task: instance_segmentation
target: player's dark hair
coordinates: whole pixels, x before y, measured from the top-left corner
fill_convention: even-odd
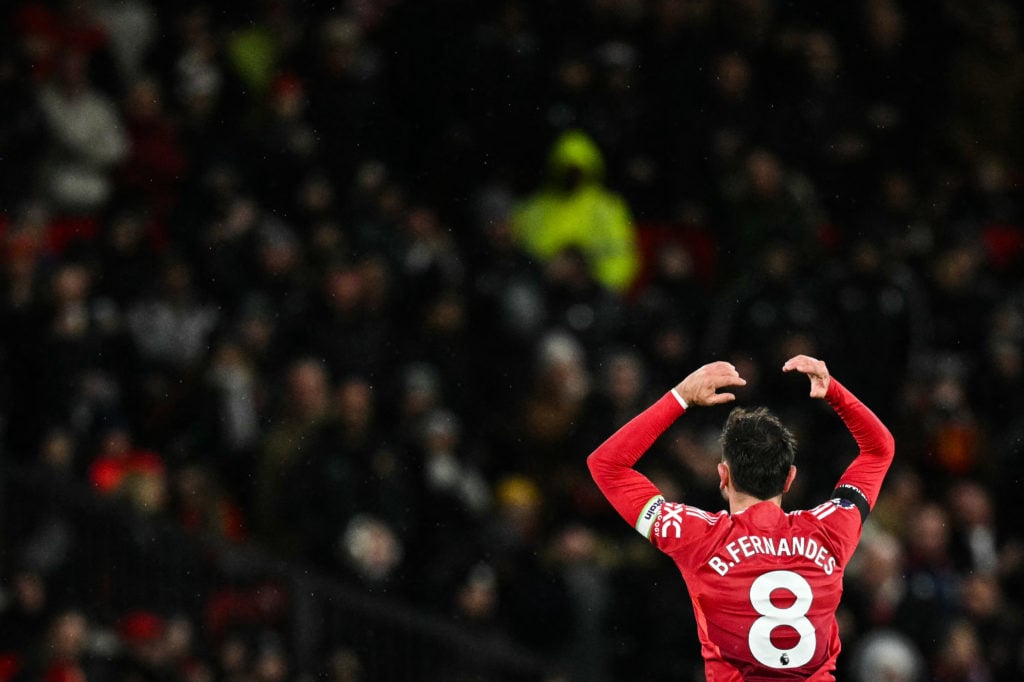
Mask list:
[[[724,459],[729,466],[734,487],[738,490],[762,500],[767,500],[782,493],[790,468],[794,461],[797,445],[794,435],[765,407],[753,409],[734,408],[729,415],[721,435]]]

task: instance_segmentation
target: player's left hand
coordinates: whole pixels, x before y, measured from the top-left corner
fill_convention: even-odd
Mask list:
[[[675,389],[689,406],[704,406],[721,404],[735,400],[735,395],[731,393],[717,393],[718,389],[729,386],[746,386],[746,380],[742,379],[733,365],[723,361],[717,361],[703,366],[686,377]]]
[[[826,364],[822,361],[806,355],[797,355],[786,361],[782,368],[784,372],[797,371],[808,376],[811,384],[810,397],[815,398],[824,398],[827,393],[830,381],[830,376]]]

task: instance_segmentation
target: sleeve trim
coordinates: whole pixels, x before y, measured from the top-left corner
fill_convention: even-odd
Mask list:
[[[685,412],[688,408],[688,404],[684,399],[674,387],[670,392]]]

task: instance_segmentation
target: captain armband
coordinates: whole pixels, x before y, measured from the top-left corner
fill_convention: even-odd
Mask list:
[[[866,519],[870,510],[870,504],[863,492],[853,485],[846,484],[842,484],[835,489],[832,494],[832,499],[841,507],[855,506],[860,513],[862,524]]]
[[[650,538],[653,525],[659,514],[661,508],[665,502],[664,496],[656,495],[649,500],[645,505],[636,522],[635,529],[643,536],[648,539]]]

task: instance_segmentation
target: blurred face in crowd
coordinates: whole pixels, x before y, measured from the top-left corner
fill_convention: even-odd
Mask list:
[[[119,254],[131,254],[141,245],[144,234],[144,227],[138,215],[128,212],[121,212],[114,220],[111,225],[108,240],[109,245]]]
[[[243,372],[248,369],[248,364],[245,352],[238,344],[230,341],[226,341],[218,346],[214,355],[214,368],[219,371],[224,372],[236,371]]]
[[[314,361],[303,361],[294,366],[289,374],[289,392],[293,413],[302,419],[314,419],[322,415],[327,407],[329,398],[328,393],[328,384],[325,371],[322,366]]]
[[[261,651],[257,659],[255,669],[257,679],[261,682],[279,682],[287,679],[288,673],[288,664],[283,652],[279,647],[269,647]]]
[[[406,223],[406,232],[414,239],[426,239],[438,236],[441,232],[439,220],[437,215],[431,208],[420,206],[411,209],[408,213]]]
[[[126,112],[129,118],[139,121],[152,121],[158,119],[162,113],[162,102],[160,90],[156,81],[152,79],[144,79],[135,83],[129,91],[126,103]]]
[[[253,357],[260,357],[269,348],[274,337],[275,329],[274,321],[266,311],[250,311],[241,321],[239,325],[240,340],[244,349]]]
[[[46,589],[43,577],[36,571],[23,571],[16,574],[13,581],[15,599],[24,613],[38,613],[46,606]]]
[[[716,71],[715,86],[725,99],[732,100],[739,100],[744,98],[748,91],[751,79],[750,66],[746,59],[738,53],[733,52],[725,55],[719,60]]]
[[[532,538],[538,530],[543,508],[543,501],[539,487],[533,480],[526,477],[513,475],[505,478],[496,487],[495,494],[498,504],[498,513],[503,531],[521,540]]]
[[[180,500],[183,507],[190,509],[201,509],[211,501],[211,483],[208,472],[199,466],[186,466],[178,471],[174,479],[176,496]]]
[[[582,59],[571,58],[563,61],[558,70],[557,75],[560,86],[567,92],[582,92],[589,88],[593,80],[593,73],[591,68],[587,62]]]
[[[939,666],[948,676],[944,679],[969,679],[968,671],[980,664],[984,665],[984,658],[976,631],[968,622],[962,621],[953,625],[941,647],[939,657]]]
[[[933,270],[934,281],[939,288],[952,293],[961,292],[968,289],[973,282],[980,262],[979,258],[972,248],[963,246],[952,248],[939,255],[934,261]]]
[[[657,278],[670,282],[676,282],[689,279],[694,275],[694,261],[691,252],[684,246],[680,244],[668,244],[657,253]]]
[[[174,299],[185,297],[191,292],[192,278],[192,272],[190,267],[183,262],[176,262],[167,266],[163,275],[163,283],[168,296]]]
[[[450,337],[459,333],[464,328],[466,315],[464,303],[460,297],[454,292],[448,292],[438,297],[430,306],[424,320],[424,330],[435,337]]]
[[[609,396],[616,405],[628,406],[638,400],[643,389],[643,370],[639,358],[631,354],[624,353],[615,356],[609,361],[606,375],[607,389]]]
[[[103,455],[109,457],[122,457],[126,455],[131,448],[131,437],[127,430],[120,428],[114,428],[107,431],[103,437],[102,450]]]
[[[458,591],[456,598],[458,611],[462,617],[472,622],[486,621],[493,616],[498,602],[497,583],[493,570],[482,564],[471,571],[466,581]]]
[[[927,561],[936,561],[945,559],[949,540],[948,518],[942,508],[934,504],[928,504],[920,508],[912,522],[908,539],[913,554]]]
[[[126,494],[135,509],[141,513],[151,515],[160,513],[166,507],[167,497],[167,484],[165,472],[161,470],[134,473],[126,477],[124,484]]]
[[[569,290],[584,290],[593,282],[584,254],[576,249],[565,249],[554,256],[547,264],[545,270],[545,275],[548,281],[552,286]]]
[[[72,264],[63,267],[55,274],[53,286],[55,299],[59,307],[77,303],[85,300],[88,295],[90,282],[88,270],[84,266]]]
[[[776,243],[767,247],[762,258],[764,271],[770,280],[780,282],[786,282],[795,274],[796,254],[791,246],[781,243]]]
[[[365,379],[351,379],[342,383],[337,392],[337,402],[339,415],[343,424],[350,429],[362,431],[367,428],[372,418],[373,410],[373,393],[370,385]]]
[[[342,549],[347,560],[360,575],[374,581],[387,579],[401,562],[403,554],[402,545],[397,537],[386,524],[370,516],[362,515],[353,519],[344,533]]]
[[[595,560],[599,543],[593,531],[583,525],[574,525],[565,529],[556,539],[555,546],[559,560],[569,564],[587,563]]]
[[[891,580],[902,576],[903,554],[902,549],[895,537],[886,533],[865,539],[862,544],[861,551],[860,576],[865,586],[873,589],[877,589]]]
[[[880,197],[883,207],[892,214],[904,214],[913,208],[915,198],[914,188],[909,177],[902,173],[893,172],[883,175],[880,191]]]
[[[354,65],[361,43],[361,32],[357,24],[353,21],[336,17],[323,27],[323,63],[327,72],[335,76],[340,76],[349,72]]]
[[[814,80],[825,84],[835,79],[839,68],[839,58],[834,38],[824,31],[814,31],[809,34],[806,39],[804,54],[808,71]]]
[[[81,613],[74,611],[68,611],[57,616],[50,629],[49,648],[52,658],[62,660],[73,661],[78,659],[84,650],[87,641],[88,631],[88,625],[86,619]]]
[[[865,20],[868,42],[883,51],[897,48],[903,40],[905,25],[904,18],[897,5],[891,0],[871,0],[865,4]]]
[[[424,447],[428,452],[441,453],[452,453],[458,445],[459,433],[458,425],[453,414],[445,410],[437,410],[429,416],[424,431]]]
[[[364,299],[369,310],[374,311],[382,311],[389,302],[392,285],[392,270],[385,258],[371,257],[362,262],[360,266],[364,290]]]
[[[990,351],[991,361],[1001,380],[1006,381],[1019,381],[1024,370],[1024,355],[1020,346],[1011,342],[1000,342],[993,345]]]
[[[231,634],[222,643],[219,650],[219,660],[221,669],[227,679],[234,679],[234,677],[243,673],[248,663],[249,652],[245,642],[241,636],[236,634]]]
[[[308,177],[299,190],[298,202],[303,209],[311,214],[318,215],[326,212],[333,208],[335,203],[335,192],[329,180],[321,174],[315,174]]]
[[[748,40],[759,40],[764,38],[772,28],[775,18],[775,3],[770,0],[731,0],[727,3],[720,3],[727,5],[731,20],[737,24],[739,29]]]
[[[61,429],[50,431],[46,436],[40,448],[40,459],[49,467],[58,471],[68,471],[74,462],[75,448],[75,443],[70,433]]]
[[[362,679],[362,666],[357,655],[352,651],[348,649],[338,649],[331,656],[329,667],[332,682],[360,682]]]
[[[753,194],[761,198],[773,198],[781,193],[783,182],[783,175],[781,166],[776,156],[764,149],[755,151],[747,158],[746,169]]]
[[[335,310],[341,312],[351,312],[356,310],[361,306],[364,292],[364,284],[362,275],[356,267],[342,267],[333,270],[327,274],[325,284],[327,299],[330,306]]]
[[[954,515],[962,522],[969,526],[986,525],[992,523],[992,503],[988,492],[979,484],[972,482],[960,482],[952,491],[950,497]]]
[[[266,240],[261,249],[261,264],[265,273],[272,277],[285,277],[294,271],[300,261],[300,250],[298,242],[289,236],[283,236]]]
[[[584,363],[583,351],[571,338],[553,334],[542,344],[539,370],[537,378],[537,385],[540,393],[558,402],[567,401],[578,401],[585,397],[590,387],[590,378]]]
[[[279,79],[274,85],[271,104],[276,115],[282,119],[291,120],[299,118],[304,111],[306,102],[305,93],[301,83],[296,78],[287,76]]]
[[[996,578],[990,575],[972,574],[965,579],[962,588],[962,601],[965,609],[970,616],[982,621],[989,619],[997,613],[1002,603],[1002,596],[999,584]]]
[[[853,248],[851,262],[858,272],[867,274],[874,273],[878,271],[882,263],[882,254],[877,244],[873,242],[865,240],[857,243]]]
[[[702,20],[708,15],[711,5],[711,0],[657,0],[653,3],[652,12],[657,19],[656,24],[659,28],[671,28],[689,25]]]

